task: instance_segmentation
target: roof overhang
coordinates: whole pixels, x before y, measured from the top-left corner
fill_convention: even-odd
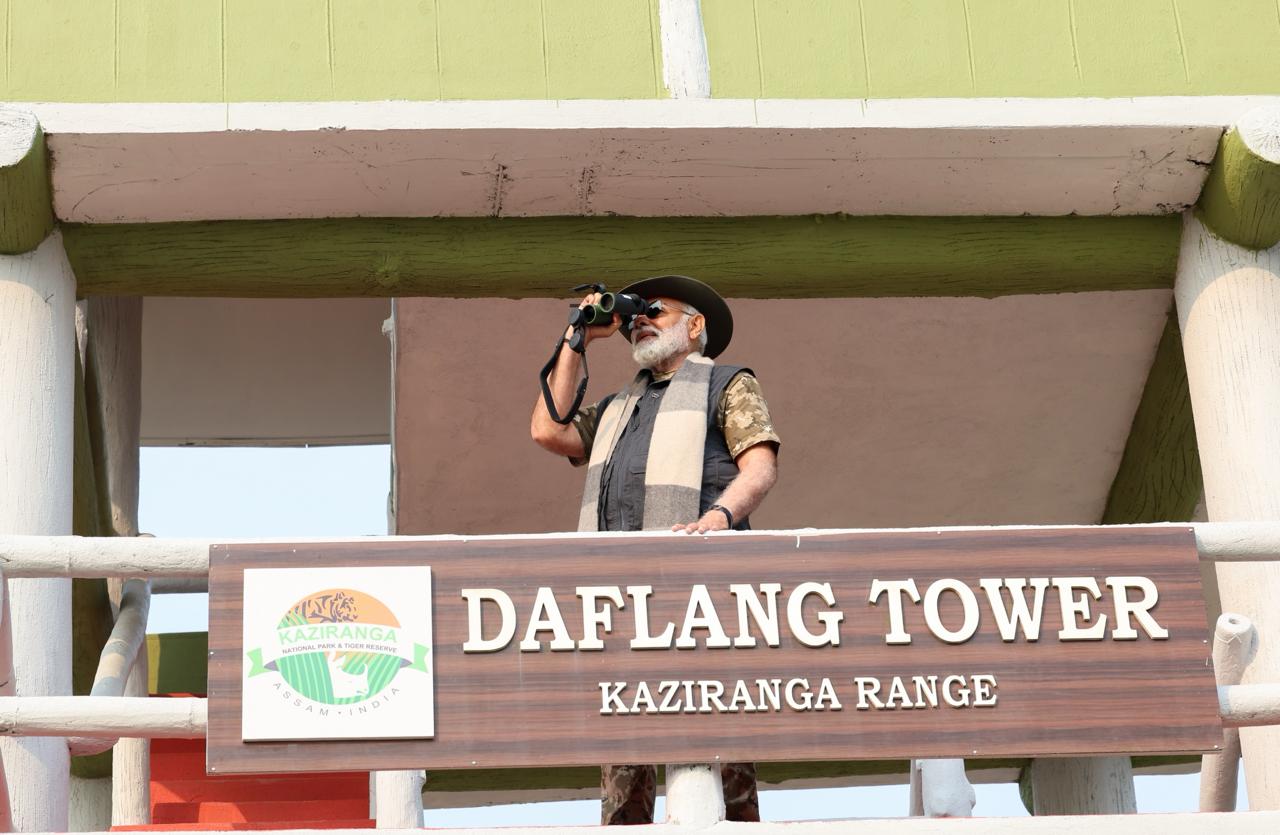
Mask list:
[[[1253,107],[1280,101],[1280,96],[1091,99],[486,101],[180,104],[33,104],[52,151],[55,213],[64,222],[109,223],[278,218],[593,215],[686,216],[848,213],[856,215],[1135,215],[1178,212],[1196,201],[1223,129]]]

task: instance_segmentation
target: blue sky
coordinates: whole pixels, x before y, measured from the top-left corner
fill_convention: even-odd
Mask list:
[[[162,537],[222,537],[230,539],[265,537],[347,537],[386,534],[386,505],[390,479],[389,446],[266,449],[258,448],[143,448],[141,469],[140,530]],[[771,791],[761,795],[762,815],[769,820],[835,819],[853,817],[897,817],[906,813],[908,793],[905,786]],[[429,810],[424,817],[427,826],[483,826],[592,824],[598,819],[597,801],[574,801],[523,806],[499,806],[475,809]],[[1198,798],[1198,774],[1137,778],[1139,812],[1195,811]],[[207,598],[203,595],[163,595],[152,601],[150,632],[204,631],[207,627]],[[986,816],[1026,815],[1014,784],[977,786],[978,802],[975,814]],[[1242,786],[1239,809],[1248,807]]]

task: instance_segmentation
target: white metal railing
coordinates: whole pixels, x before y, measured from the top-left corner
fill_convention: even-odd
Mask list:
[[[210,545],[229,540],[0,535],[0,578],[132,578],[122,599],[122,614],[101,659],[94,696],[14,697],[11,687],[0,688],[0,735],[71,737],[72,749],[103,750],[121,737],[198,738],[207,734],[207,700],[198,698],[152,699],[119,695],[140,646],[153,581],[156,591],[199,591],[207,588]],[[1280,561],[1280,523],[1261,522],[1225,523],[1168,524],[1168,528],[1193,528],[1200,559],[1209,562],[1247,562]],[[912,763],[913,810],[933,815],[966,813],[963,796],[972,796],[960,762],[958,770],[950,760]],[[1280,684],[1229,684],[1219,677],[1218,702],[1224,727],[1231,728],[1280,724]],[[421,783],[411,771],[379,774],[378,797],[389,800],[420,791]],[[578,538],[600,534],[545,534],[535,535],[396,537],[366,537],[358,541],[464,541],[481,539]],[[805,529],[738,533],[734,536],[793,535],[798,537],[862,531]],[[898,529],[930,533],[967,530],[1031,530],[1033,526]],[[1215,771],[1218,795],[1234,790],[1234,770]],[[0,623],[0,659],[8,658],[8,624]],[[945,798],[945,809],[929,802],[930,796]],[[1239,752],[1224,750],[1220,760]],[[403,809],[396,810],[396,821],[403,817]],[[665,532],[639,535],[669,536]]]

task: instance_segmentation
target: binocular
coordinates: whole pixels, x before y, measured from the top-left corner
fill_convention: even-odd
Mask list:
[[[590,326],[604,326],[610,323],[614,314],[620,315],[624,325],[628,324],[629,319],[638,315],[656,317],[661,308],[657,302],[647,300],[635,294],[603,292],[599,302],[584,308],[574,307],[569,316],[569,325],[576,327],[581,325]]]

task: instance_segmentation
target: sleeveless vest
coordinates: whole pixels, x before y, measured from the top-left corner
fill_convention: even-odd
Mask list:
[[[645,491],[644,481],[655,419],[669,380],[649,383],[603,471],[599,504],[599,526],[601,531],[637,531],[642,529]],[[705,513],[739,472],[726,444],[723,434],[715,424],[719,401],[735,375],[748,369],[736,366],[714,365],[708,392],[707,416],[708,426],[704,448],[702,481],[699,502],[699,516]],[[735,520],[735,530],[749,530],[749,519]],[[608,402],[601,402],[602,413]]]

